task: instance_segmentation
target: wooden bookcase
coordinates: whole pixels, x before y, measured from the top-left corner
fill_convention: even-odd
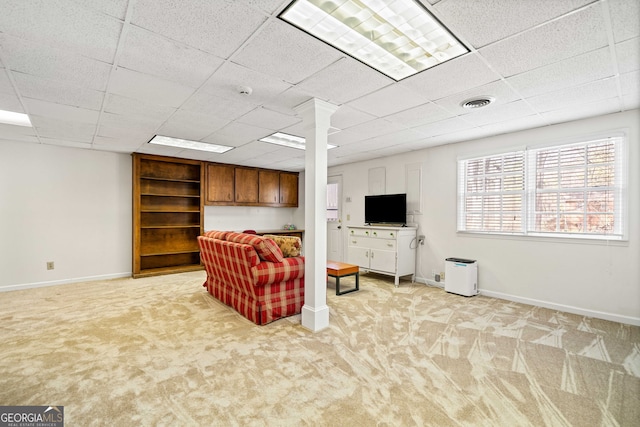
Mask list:
[[[201,161],[172,158],[134,153],[133,158],[133,277],[140,277],[201,269],[200,258],[197,236],[204,232],[204,192],[205,172]]]

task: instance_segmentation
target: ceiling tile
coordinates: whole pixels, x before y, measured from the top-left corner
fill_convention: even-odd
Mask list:
[[[421,94],[430,100],[436,100],[457,93],[467,90],[474,87],[498,80],[501,77],[493,71],[474,53],[470,53],[441,64],[403,80],[399,84],[407,87]]]
[[[41,138],[48,138],[73,141],[74,142],[91,143],[97,126],[94,124],[80,123],[34,115],[30,115],[31,122],[37,130],[38,134]]]
[[[158,134],[180,138],[194,140],[199,140],[222,128],[230,122],[228,120],[216,117],[191,111],[181,110],[177,110],[158,130]]]
[[[531,115],[494,123],[482,126],[481,127],[482,131],[487,131],[491,134],[498,134],[514,132],[532,128],[545,126],[547,122],[542,116],[535,114],[536,115]]]
[[[544,7],[537,1],[490,0],[480,1],[456,0],[448,0],[438,3],[435,7],[443,21],[460,36],[471,43],[474,47],[478,48],[522,31],[564,14],[589,3],[594,0],[556,0],[544,2]]]
[[[244,0],[250,6],[263,11],[269,14],[273,14],[274,13],[285,6],[289,3],[289,1],[277,0]]]
[[[500,80],[472,89],[435,101],[435,103],[450,113],[457,115],[467,114],[472,111],[462,107],[461,103],[469,99],[484,96],[490,96],[496,99],[489,108],[499,105],[509,103],[519,98],[517,94],[503,81]]]
[[[164,120],[128,114],[123,115],[103,112],[100,118],[100,124],[107,127],[125,129],[134,132],[147,133],[152,132],[154,133],[161,125]]]
[[[79,87],[63,81],[57,81],[18,72],[13,72],[13,77],[22,96],[25,97],[94,110],[100,110],[104,99],[104,92],[88,88]]]
[[[629,73],[622,74],[619,76],[621,89],[623,95],[629,95],[636,94],[640,93],[640,69]]]
[[[34,99],[26,98],[22,98],[30,115],[35,115],[48,118],[71,122],[86,123],[95,125],[97,123],[99,115],[99,111],[86,109]]]
[[[624,95],[623,98],[623,107],[625,110],[629,110],[636,109],[640,108],[640,93],[633,93],[635,94]]]
[[[202,140],[206,142],[214,143],[231,146],[241,146],[273,133],[273,130],[255,126],[234,122],[211,134]]]
[[[9,140],[29,142],[38,142],[35,129],[31,127],[11,125],[2,123],[0,123],[0,134],[4,140]]]
[[[375,119],[375,116],[366,113],[355,109],[347,105],[341,105],[338,109],[331,117],[331,126],[339,129],[343,129]]]
[[[421,133],[425,137],[433,137],[468,129],[472,127],[472,125],[458,117],[451,118],[432,123],[414,128],[414,130]]]
[[[98,128],[97,136],[113,139],[120,141],[129,143],[133,145],[137,143],[138,146],[149,141],[155,134],[154,130],[149,127],[146,129],[132,129],[131,125],[121,127],[113,124],[113,120],[107,120],[109,124],[101,123]]]
[[[495,69],[505,77],[511,76],[606,46],[608,45],[606,26],[603,16],[601,4],[599,3],[559,19],[483,48],[479,50],[480,54],[493,65]]]
[[[527,116],[533,116],[536,112],[527,103],[521,100],[506,104],[496,105],[490,105],[486,107],[475,110],[470,110],[469,114],[459,117],[472,124],[478,126],[507,121]]]
[[[20,113],[25,113],[24,109],[20,100],[16,95],[12,94],[1,94],[0,99],[0,110],[10,111]]]
[[[604,78],[614,76],[614,68],[611,62],[611,52],[609,47],[606,47],[542,67],[508,78],[507,82],[513,86],[523,97],[529,97],[546,93]]]
[[[640,36],[615,45],[616,47],[616,53],[618,65],[618,72],[623,73],[640,69]]]
[[[92,147],[91,143],[81,141],[73,140],[68,139],[63,137],[62,138],[50,137],[41,137],[40,140],[42,144],[49,145],[61,146],[66,147],[84,149],[91,149]]]
[[[15,97],[15,92],[12,84],[7,74],[6,69],[2,68],[0,68],[0,94],[5,94],[14,95]]]
[[[351,58],[346,57],[339,60],[303,81],[296,86],[298,89],[313,95],[317,98],[324,100],[331,103],[342,104],[381,88],[390,85],[394,81],[387,77],[367,66]]]
[[[300,117],[287,115],[273,111],[263,107],[255,109],[238,119],[238,123],[248,124],[267,129],[276,130],[292,125],[301,121]]]
[[[258,105],[277,99],[281,93],[293,86],[280,79],[275,78],[261,72],[255,71],[231,62],[227,62],[215,72],[214,78],[210,80],[202,86],[201,90],[221,97],[231,99],[239,97],[240,93],[239,86],[247,86],[252,89],[252,93],[246,97],[246,101]]]
[[[222,59],[202,51],[171,40],[132,25],[126,35],[126,42],[119,57],[118,64],[123,67],[158,77],[190,87],[197,88],[201,86],[222,63]],[[157,54],[162,51],[162,55]]]
[[[73,0],[76,2],[89,9],[112,16],[121,20],[125,19],[127,9],[127,5],[130,3],[129,0],[111,0],[107,1],[101,0]]]
[[[36,76],[44,77],[51,80],[62,81],[78,86],[105,91],[112,66],[106,63],[69,52],[64,49],[53,48],[25,40],[19,39],[0,33],[0,44],[3,50],[3,57],[10,58],[5,65],[12,70]]]
[[[195,89],[180,84],[161,79],[157,77],[118,67],[112,77],[110,87],[111,92],[125,97],[137,99],[149,103],[172,107],[178,107],[184,103],[193,93]]]
[[[336,49],[332,48],[315,38],[290,25],[278,20],[270,21],[234,58],[234,61],[248,68],[264,72],[294,84],[298,83],[338,60],[344,55]]]
[[[97,135],[94,139],[92,147],[97,150],[130,153],[138,149],[139,146],[141,145],[139,141],[132,142],[130,141],[117,138],[111,138]]]
[[[359,124],[348,128],[349,131],[358,134],[361,140],[383,135],[403,130],[405,128],[401,126],[384,119],[376,119],[371,121]]]
[[[293,115],[297,114],[294,108],[308,101],[313,97],[299,90],[294,85],[291,88],[282,93],[276,98],[267,103],[264,104],[264,107],[286,114]]]
[[[610,0],[603,5],[605,6],[609,6],[614,37],[615,42],[623,41],[631,38],[640,36],[640,3],[636,0]]]
[[[118,19],[80,7],[73,0],[48,0],[51,4],[45,7],[39,2],[15,0],[3,0],[0,18],[0,27],[3,33],[73,52],[108,63],[112,63],[123,24]]]
[[[249,98],[238,95],[234,98],[224,98],[220,97],[200,91],[191,97],[182,105],[181,109],[207,115],[225,120],[234,120],[246,114],[257,107],[255,103],[251,102]]]
[[[545,112],[562,109],[571,106],[575,106],[609,98],[613,95],[617,95],[617,89],[616,78],[609,78],[582,85],[568,88],[543,95],[526,99],[537,112]]]
[[[429,103],[385,117],[388,121],[407,127],[411,128],[442,120],[453,116],[453,114],[445,110],[440,106],[433,103]]]
[[[172,0],[137,0],[134,4],[133,15],[130,23],[144,28],[223,58],[227,58],[243,44],[260,25],[266,21],[266,17],[256,10],[237,1],[190,0],[187,7],[183,2]]]
[[[569,121],[582,119],[588,117],[613,113],[620,111],[620,100],[617,98],[608,98],[610,99],[601,100],[592,103],[578,104],[570,107],[548,112],[542,113],[542,115],[550,124],[561,123]]]
[[[152,104],[138,100],[114,94],[111,94],[107,96],[104,108],[105,112],[122,115],[130,115],[155,121],[163,122],[176,111],[175,108],[156,104]]]
[[[382,117],[412,108],[429,102],[426,98],[410,88],[396,83],[353,101],[347,105],[378,117]]]

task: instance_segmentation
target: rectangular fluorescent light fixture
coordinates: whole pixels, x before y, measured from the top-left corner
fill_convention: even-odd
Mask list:
[[[258,140],[260,141],[283,146],[304,150],[306,147],[305,141],[306,142],[305,138],[300,137],[280,132],[276,132],[276,133],[260,139]],[[335,148],[338,146],[327,144],[328,149]]]
[[[8,111],[0,110],[0,123],[14,125],[29,127],[33,127],[27,114]]]
[[[413,0],[294,0],[278,17],[282,19],[397,81],[469,52],[443,25],[422,6]]]
[[[181,139],[164,136],[156,135],[148,143],[154,144],[189,149],[209,152],[218,153],[224,153],[234,148],[235,147],[213,144],[204,142]]]

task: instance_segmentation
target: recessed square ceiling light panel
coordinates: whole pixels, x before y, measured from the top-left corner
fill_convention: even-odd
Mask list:
[[[164,136],[156,135],[149,142],[150,144],[154,144],[188,149],[218,153],[224,153],[234,148],[234,147],[212,144],[204,142],[181,139]]]
[[[3,110],[0,110],[0,123],[14,125],[29,127],[33,127],[27,114]]]
[[[397,81],[469,52],[469,49],[460,42],[433,16],[421,5],[412,0],[294,0],[278,17],[355,58]]]
[[[306,142],[305,138],[300,137],[280,132],[276,132],[276,133],[260,139],[258,140],[260,141],[292,148],[300,149],[304,150],[306,147],[305,141]],[[328,149],[335,148],[337,147],[335,145],[327,144]]]

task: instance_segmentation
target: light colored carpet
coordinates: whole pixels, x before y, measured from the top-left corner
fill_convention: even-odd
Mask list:
[[[469,298],[448,294],[441,289],[403,281],[397,289],[387,276],[361,275],[361,291],[336,297],[333,280],[329,284],[330,327],[314,334],[301,326],[299,315],[258,327],[210,296],[202,286],[204,271],[166,276],[84,283],[0,293],[0,405],[62,405],[67,426],[119,425],[220,426],[624,426],[640,426],[640,328],[480,296]],[[352,282],[343,278],[344,290]]]

